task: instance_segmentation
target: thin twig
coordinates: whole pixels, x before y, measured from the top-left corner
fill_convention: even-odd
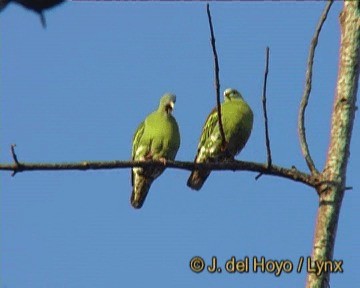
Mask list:
[[[11,154],[15,164],[14,165],[13,174],[12,172],[11,176],[14,177],[16,173],[20,171],[20,168],[21,164],[19,162],[16,154],[15,151],[16,144],[11,144]]]
[[[266,54],[264,78],[263,86],[262,99],[263,113],[264,117],[265,129],[265,137],[267,153],[267,162],[268,168],[270,168],[272,164],[272,159],[271,155],[270,142],[268,128],[268,122],[267,111],[266,100],[267,80],[269,70],[268,65],[269,67],[269,47],[266,47]],[[260,173],[254,178],[257,180],[264,174]]]
[[[306,136],[304,120],[305,112],[308,102],[312,86],[312,75],[313,65],[315,50],[317,45],[320,32],[333,2],[333,0],[329,0],[321,16],[312,39],[308,58],[306,76],[306,83],[300,106],[299,112],[298,123],[298,129],[299,137],[301,148],[307,164],[312,174],[319,174],[318,170],[317,170],[310,154],[309,148],[307,143]]]
[[[272,163],[271,151],[270,146],[269,134],[268,129],[268,121],[267,112],[266,99],[267,79],[269,70],[268,65],[269,67],[269,47],[266,47],[266,61],[264,77],[263,91],[262,98],[263,110],[265,126],[265,136],[267,152],[267,159],[268,167],[271,167]]]
[[[222,146],[225,150],[227,145],[227,144],[223,127],[221,113],[220,92],[219,70],[218,58],[215,44],[215,40],[213,28],[212,20],[210,12],[209,4],[207,4],[207,12],[210,30],[211,36],[211,44],[213,53],[214,61],[214,70],[215,78],[214,82],[216,93],[217,110],[218,116],[219,128],[222,139]]]
[[[12,157],[16,165],[20,165],[20,164],[19,162],[16,154],[15,151],[16,144],[11,144],[11,151]]]

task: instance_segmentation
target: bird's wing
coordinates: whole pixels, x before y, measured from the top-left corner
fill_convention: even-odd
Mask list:
[[[207,120],[206,120],[204,125],[202,131],[199,142],[198,147],[197,155],[196,158],[201,150],[201,149],[205,144],[209,138],[210,138],[212,133],[213,133],[215,128],[218,124],[218,117],[217,108],[215,107],[208,116]]]
[[[144,133],[145,127],[144,121],[142,122],[141,122],[136,131],[133,138],[132,149],[132,160],[137,160],[136,157],[136,153],[139,147],[139,145],[141,141],[141,139]],[[134,184],[134,172],[132,168],[131,170],[131,181],[132,187]]]
[[[141,139],[144,133],[145,127],[144,121],[142,122],[141,122],[136,131],[133,137],[132,150],[132,160],[138,160],[136,159],[135,158],[137,149],[139,148],[139,145],[141,141]]]

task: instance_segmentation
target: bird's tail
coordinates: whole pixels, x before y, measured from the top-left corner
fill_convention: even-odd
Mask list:
[[[137,209],[141,208],[144,202],[149,191],[151,185],[154,179],[153,178],[143,177],[137,177],[136,181],[135,181],[130,200],[132,206]]]
[[[200,190],[207,178],[210,174],[210,171],[206,170],[193,170],[187,182],[187,186],[188,186],[192,189],[196,190]]]

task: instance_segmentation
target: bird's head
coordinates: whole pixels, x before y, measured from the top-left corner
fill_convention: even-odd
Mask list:
[[[235,99],[243,99],[242,95],[235,89],[229,88],[227,88],[224,92],[224,98],[225,102],[234,100]]]
[[[168,114],[171,114],[174,108],[176,100],[176,96],[175,95],[170,93],[167,93],[163,95],[160,101],[159,108],[159,110],[164,111]]]

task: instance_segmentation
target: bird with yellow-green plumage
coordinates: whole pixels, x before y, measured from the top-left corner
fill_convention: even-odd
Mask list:
[[[252,130],[253,122],[253,113],[250,107],[239,92],[234,89],[229,88],[224,91],[224,101],[221,105],[221,117],[225,140],[225,145],[224,145],[220,129],[217,108],[215,107],[209,115],[205,123],[201,134],[195,159],[195,163],[213,162],[231,160],[243,149],[249,138]],[[211,171],[204,169],[195,169],[192,172],[188,180],[187,185],[194,190],[200,190],[209,175]]]
[[[172,114],[176,100],[176,96],[167,92],[161,99],[157,110],[147,116],[143,122],[138,126],[133,138],[132,149],[132,160],[136,161],[153,160],[158,160],[165,163],[168,160],[174,160],[180,145],[180,136],[178,124]],[[149,167],[145,168],[135,167],[131,171],[131,181],[133,189],[131,196],[131,205],[135,208],[141,208],[145,200],[151,185],[153,181],[163,173],[166,167]]]

